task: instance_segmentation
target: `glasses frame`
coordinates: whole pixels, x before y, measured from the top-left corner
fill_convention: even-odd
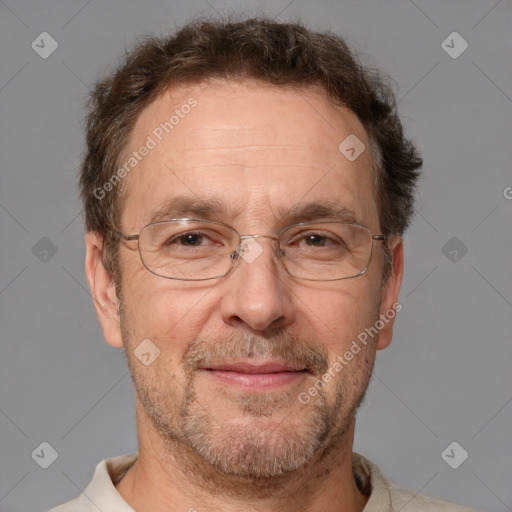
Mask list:
[[[243,240],[250,238],[269,238],[277,240],[278,244],[278,257],[281,262],[283,267],[288,274],[297,279],[311,281],[336,281],[354,278],[364,274],[368,269],[372,260],[373,250],[373,240],[386,241],[389,239],[388,235],[380,234],[373,234],[370,228],[361,224],[347,222],[331,221],[314,221],[298,223],[287,226],[281,230],[277,236],[256,234],[254,235],[241,235],[232,227],[220,221],[214,221],[191,218],[173,218],[169,219],[151,222],[142,227],[138,234],[127,235],[117,230],[112,231],[125,241],[133,241],[137,240],[139,256],[144,267],[152,274],[162,278],[167,279],[186,281],[204,281],[222,278],[229,274],[233,268],[240,255],[239,248]],[[142,255],[140,247],[140,235],[144,229],[151,225],[168,223],[173,222],[182,222],[188,221],[219,225],[223,226],[233,232],[238,237],[239,242],[235,250],[230,253],[231,266],[224,274],[212,277],[195,279],[195,278],[166,277],[156,273],[147,266]],[[299,226],[317,225],[318,223],[325,224],[340,224],[360,227],[365,229],[370,233],[371,237],[370,256],[366,267],[358,274],[346,277],[329,279],[317,279],[298,277],[291,273],[281,258],[282,250],[280,246],[280,242],[282,233],[289,229]]]

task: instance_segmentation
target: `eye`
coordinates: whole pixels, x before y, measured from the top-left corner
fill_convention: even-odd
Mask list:
[[[199,232],[189,232],[177,236],[167,242],[168,245],[178,242],[181,245],[190,247],[194,247],[202,245],[202,243],[209,238],[204,234]]]
[[[334,241],[330,238],[325,235],[317,233],[312,233],[301,236],[307,246],[322,247],[327,245],[331,245]]]
[[[236,232],[220,226],[211,225],[205,226],[200,222],[161,222],[148,225],[142,232],[142,251],[154,253],[159,251],[163,254],[187,257],[196,256],[204,256],[221,253],[225,248],[235,246]]]
[[[164,246],[171,246],[175,248],[195,248],[213,246],[218,246],[222,244],[222,236],[219,234],[211,233],[207,234],[201,231],[190,231],[188,232],[184,232],[167,238]]]
[[[333,234],[324,232],[312,231],[309,232],[296,234],[291,241],[290,244],[300,247],[309,247],[313,248],[318,247],[330,247],[343,246],[344,244],[340,238]]]

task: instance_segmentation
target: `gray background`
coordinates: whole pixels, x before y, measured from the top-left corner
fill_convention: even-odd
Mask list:
[[[355,449],[374,460],[395,482],[430,495],[488,511],[512,510],[512,437],[511,316],[512,304],[512,221],[511,129],[512,125],[512,3],[508,0],[471,0],[257,1],[45,1],[0,0],[1,259],[0,298],[2,311],[1,386],[0,511],[25,512],[47,509],[78,494],[88,482],[99,460],[137,450],[132,386],[122,351],[110,348],[102,339],[84,277],[84,249],[81,206],[77,196],[76,171],[82,147],[83,104],[89,87],[138,36],[175,28],[194,15],[236,12],[267,13],[283,21],[300,16],[315,29],[331,29],[348,38],[364,55],[365,62],[383,68],[395,79],[400,110],[407,133],[420,145],[425,162],[413,225],[406,234],[406,269],[393,345],[379,355],[367,402],[359,413]],[[454,440],[470,454],[458,469],[451,469],[440,454]],[[59,453],[49,469],[42,469],[30,455],[45,440]],[[41,58],[30,46],[46,30],[60,45],[48,59]],[[452,58],[440,44],[455,30],[470,44],[459,58]],[[461,41],[447,40],[453,51],[461,50]],[[452,459],[463,453],[457,447]]]

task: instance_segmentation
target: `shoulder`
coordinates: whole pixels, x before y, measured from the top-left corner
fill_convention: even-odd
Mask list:
[[[119,512],[134,512],[132,508],[125,502],[115,488],[115,484],[119,481],[138,458],[138,453],[133,453],[109,459],[105,459],[98,463],[91,481],[82,493],[76,498],[61,504],[48,512],[97,512],[100,510],[104,512],[112,511]]]
[[[415,491],[398,486],[389,482],[389,490],[392,504],[394,509],[403,512],[476,512],[475,510],[444,501],[419,493]]]
[[[97,512],[97,508],[89,501],[85,497],[82,493],[78,498],[73,499],[57,506],[57,507],[51,509],[49,512]]]
[[[471,509],[424,495],[415,491],[401,487],[389,481],[380,468],[372,461],[354,452],[352,463],[354,475],[359,487],[365,494],[369,495],[369,499],[363,512],[371,512],[384,510],[388,511],[413,512],[477,512]]]

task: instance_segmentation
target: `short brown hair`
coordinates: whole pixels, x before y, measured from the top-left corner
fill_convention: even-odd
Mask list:
[[[104,240],[104,262],[108,271],[117,276],[117,239],[115,232],[119,225],[122,203],[121,187],[115,187],[100,200],[96,191],[114,177],[135,122],[143,109],[174,85],[192,83],[213,78],[230,80],[253,79],[277,86],[292,86],[297,88],[320,87],[335,104],[346,106],[357,115],[368,135],[375,164],[375,187],[381,230],[385,234],[402,234],[408,225],[413,211],[414,189],[422,162],[413,144],[405,138],[397,112],[395,97],[384,76],[378,71],[365,68],[343,39],[333,34],[314,32],[297,23],[280,23],[264,17],[235,21],[197,20],[186,25],[172,36],[161,38],[149,37],[128,54],[114,72],[97,84],[91,94],[86,122],[86,150],[80,176],[81,195],[85,205],[86,230],[100,233]],[[389,272],[389,253],[385,252],[384,276]]]

